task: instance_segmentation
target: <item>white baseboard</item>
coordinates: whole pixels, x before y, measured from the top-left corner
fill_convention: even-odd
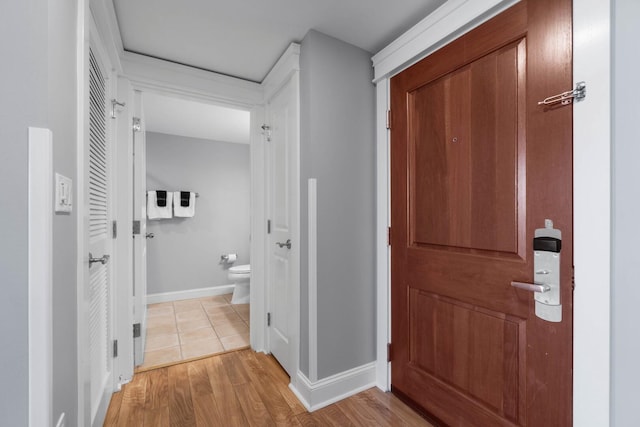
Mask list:
[[[233,292],[235,285],[231,284],[229,285],[225,285],[205,288],[201,288],[182,291],[151,294],[147,294],[146,300],[147,304],[151,304],[197,298],[220,295]]]
[[[376,364],[374,362],[337,374],[327,378],[312,382],[300,371],[297,372],[295,383],[292,381],[289,387],[298,398],[308,411],[312,412],[365,390],[374,387],[376,383]]]

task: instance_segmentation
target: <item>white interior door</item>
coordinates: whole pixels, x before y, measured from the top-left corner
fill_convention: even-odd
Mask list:
[[[113,362],[112,341],[112,298],[113,290],[112,277],[113,273],[109,259],[112,250],[111,205],[111,119],[107,117],[111,107],[108,68],[104,61],[106,57],[98,53],[98,49],[92,43],[89,53],[89,129],[84,161],[85,178],[84,215],[87,221],[84,233],[85,245],[89,250],[88,265],[88,275],[85,275],[85,294],[88,308],[89,374],[90,385],[89,402],[92,425],[99,411],[103,409],[111,394],[113,384],[112,371]]]
[[[143,114],[142,95],[140,91],[136,91],[134,97],[134,113],[133,134],[134,148],[133,165],[134,175],[133,205],[134,209],[133,216],[134,223],[139,224],[139,230],[134,230],[134,286],[133,290],[134,302],[134,325],[140,325],[139,333],[134,334],[134,357],[135,365],[141,365],[144,361],[144,355],[146,336],[146,322],[147,266],[147,241],[146,210],[146,150],[145,127]]]
[[[295,375],[296,352],[294,324],[296,323],[294,281],[298,279],[298,272],[297,262],[299,250],[296,232],[297,219],[296,215],[298,199],[297,191],[298,143],[298,82],[296,73],[267,103],[267,121],[268,179],[268,209],[271,227],[267,241],[268,271],[267,305],[268,309],[268,344],[271,352],[290,376]]]

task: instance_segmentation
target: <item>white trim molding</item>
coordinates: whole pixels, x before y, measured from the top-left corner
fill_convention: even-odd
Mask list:
[[[449,0],[378,53],[372,57],[374,69],[374,81],[378,81],[417,62],[439,48],[465,33],[519,1],[520,0]]]
[[[119,112],[115,121],[115,142],[112,146],[115,167],[112,185],[117,196],[113,201],[113,220],[117,221],[118,235],[113,241],[113,276],[115,280],[113,287],[113,339],[118,341],[119,356],[113,360],[115,386],[116,390],[123,384],[130,382],[134,375],[133,348],[133,337],[131,333],[131,325],[136,323],[133,318],[132,305],[133,296],[131,290],[133,286],[134,268],[133,241],[132,237],[133,210],[128,202],[133,199],[133,136],[131,131],[133,98],[133,91],[127,79],[120,76],[117,80],[117,99],[126,103],[125,107]]]
[[[349,370],[317,381],[310,381],[301,371],[297,371],[296,380],[290,384],[290,388],[309,412],[312,412],[344,399],[375,386],[376,380],[376,369],[375,362],[372,362]]]
[[[376,170],[377,192],[376,202],[377,206],[376,225],[376,274],[377,290],[376,295],[377,329],[376,348],[377,360],[376,364],[377,378],[377,386],[384,391],[390,390],[390,364],[387,360],[387,346],[391,339],[390,332],[390,247],[388,243],[388,228],[390,224],[390,158],[389,131],[386,125],[389,95],[389,82],[387,78],[377,82],[376,89],[377,104],[376,111],[376,153],[377,159]]]
[[[89,345],[88,332],[88,318],[86,306],[86,287],[87,279],[86,256],[88,248],[84,238],[87,227],[84,214],[80,214],[80,209],[84,209],[86,201],[85,193],[86,187],[84,180],[86,168],[84,161],[86,154],[86,147],[85,143],[89,134],[88,120],[89,54],[89,42],[91,35],[91,20],[89,0],[82,0],[78,3],[78,13],[77,28],[78,34],[76,56],[77,54],[77,93],[76,102],[78,107],[76,111],[77,134],[76,147],[76,180],[75,191],[76,201],[75,205],[78,210],[76,217],[77,244],[76,297],[77,321],[77,387],[78,391],[77,425],[90,425],[90,385],[89,381],[90,369],[87,351]]]
[[[122,73],[122,66],[120,58],[124,51],[123,43],[120,35],[120,31],[117,19],[114,5],[112,1],[90,1],[90,10],[99,33],[100,33],[104,42],[105,49],[108,55],[112,65],[116,72]]]
[[[249,110],[256,105],[263,104],[263,89],[260,84],[243,80],[158,59],[125,51],[122,55],[122,64],[124,73],[132,82],[136,89],[168,95],[179,98],[206,102],[224,106],[241,108]]]
[[[265,122],[265,108],[261,105],[256,105],[250,111],[250,133],[251,137],[250,146],[251,178],[251,235],[250,254],[251,266],[250,303],[250,345],[256,351],[265,352],[266,346],[266,307],[264,303],[266,296],[266,252],[267,246],[266,182],[265,147],[262,126]]]
[[[611,120],[611,0],[573,0],[573,74],[575,81],[586,81],[588,88],[587,97],[584,101],[574,104],[573,112],[574,182],[574,300],[573,405],[575,426],[597,425],[605,426],[610,424],[611,282]]]
[[[28,189],[29,193],[28,212],[28,261],[29,266],[28,287],[29,406],[29,426],[48,426],[53,418],[52,400],[53,394],[52,284],[52,255],[53,230],[52,223],[52,173],[53,165],[52,132],[48,129],[30,127],[28,131],[28,159],[29,180]]]
[[[292,74],[300,70],[299,60],[300,52],[300,44],[295,43],[291,43],[287,49],[272,68],[262,82],[262,86],[264,90],[264,101],[267,102],[286,84],[287,84]]]
[[[226,285],[180,291],[160,293],[151,294],[147,294],[146,299],[146,304],[151,304],[174,301],[197,298],[227,294],[231,292],[235,289],[235,285],[231,284],[230,285]]]

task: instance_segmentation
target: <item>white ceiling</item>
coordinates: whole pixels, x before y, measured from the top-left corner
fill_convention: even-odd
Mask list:
[[[124,50],[260,83],[291,42],[301,42],[308,31],[313,29],[352,44],[374,54],[444,3],[445,0],[169,0],[112,0],[115,10]],[[156,132],[221,141],[249,143],[249,114],[242,111],[145,93],[144,108],[147,130]]]
[[[225,142],[244,143],[248,144],[250,139],[249,112],[176,98],[164,96],[148,92],[144,92],[143,105],[145,120],[145,126],[147,131]]]
[[[309,30],[313,29],[357,46],[374,54],[441,5],[446,0],[194,0],[113,0],[121,36],[125,50],[179,63],[260,83],[291,42],[300,42]]]

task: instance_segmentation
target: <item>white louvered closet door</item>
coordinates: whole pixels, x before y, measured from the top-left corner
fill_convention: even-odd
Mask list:
[[[87,151],[88,184],[86,188],[88,227],[88,245],[92,257],[104,262],[89,262],[89,282],[86,291],[89,301],[89,340],[91,399],[91,419],[94,420],[105,390],[110,389],[112,360],[111,337],[111,264],[108,259],[111,249],[112,230],[110,228],[110,164],[108,104],[108,82],[106,72],[94,50],[90,49],[89,86],[89,137]]]

